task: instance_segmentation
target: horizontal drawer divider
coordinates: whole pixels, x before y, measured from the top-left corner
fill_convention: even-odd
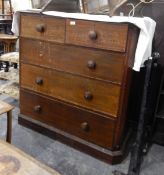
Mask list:
[[[21,59],[21,63],[30,65],[35,66],[42,68],[46,68],[46,69],[50,70],[54,71],[52,70],[65,73],[72,75],[75,75],[76,76],[85,78],[93,80],[97,80],[97,81],[109,83],[117,86],[121,86],[123,84],[115,82],[114,81],[106,80],[100,78],[96,78],[88,76],[86,76],[76,73],[72,73],[68,71],[64,71],[60,69],[54,68],[49,68],[48,66],[44,66],[35,64],[32,64],[26,61],[22,61]]]
[[[74,135],[79,137],[80,138],[85,138],[93,143],[97,141],[100,146],[103,146],[109,148],[110,148],[113,142],[113,136],[114,136],[116,120],[112,120],[109,118],[100,116],[99,114],[95,114],[91,112],[86,111],[85,109],[81,109],[65,104],[60,101],[52,100],[46,97],[40,96],[28,91],[21,90],[20,97],[21,105],[20,113],[30,117],[31,118],[36,119],[40,121],[50,125],[50,126],[55,127],[64,131],[67,131]],[[108,140],[105,139],[104,136],[111,138]]]
[[[64,43],[66,42],[62,43],[59,43],[54,41],[42,39],[36,39],[38,38],[35,39],[31,37],[21,36],[20,35],[20,40],[21,38],[24,39],[29,39],[35,41],[47,42],[50,43],[59,45],[64,46],[73,46],[78,48],[91,49],[95,51],[101,51],[108,52],[114,54],[122,54],[124,56],[128,53],[126,52],[117,51],[102,49],[104,48],[95,48],[87,46],[82,46],[69,43]]]
[[[66,105],[71,106],[78,109],[83,110],[84,108],[84,110],[94,114],[97,114],[102,117],[115,121],[117,120],[117,116],[113,116],[111,113],[111,115],[102,113],[101,112],[92,110],[79,105],[76,105],[60,99],[52,97],[53,96],[45,95],[45,94],[34,91],[32,91],[28,89],[21,86],[20,89],[21,90],[29,92],[30,93],[34,93],[32,94],[38,95],[44,98],[47,98],[51,100],[57,101]]]

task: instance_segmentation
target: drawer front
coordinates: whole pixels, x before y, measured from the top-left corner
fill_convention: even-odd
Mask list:
[[[90,21],[78,20],[67,19],[66,24],[66,43],[71,44],[84,46],[89,47],[97,48],[115,51],[124,52],[126,51],[126,46],[128,29],[128,25],[126,24],[117,24],[97,22]]]
[[[47,17],[37,16],[23,15],[22,13],[21,18],[21,36],[25,37],[38,39],[52,41],[60,43],[64,43],[65,37],[65,21],[64,19]]]
[[[87,48],[83,48],[71,46],[59,45],[47,42],[43,42],[29,39],[21,38],[20,42],[21,52],[21,60],[28,63],[56,69],[68,72],[79,75],[110,81],[120,84],[121,84],[123,73],[124,64],[125,56],[124,54],[111,53],[106,51],[95,50]]]
[[[94,80],[58,71],[36,67],[37,66],[33,66],[26,64],[21,64],[21,86],[28,89],[62,100],[77,105],[96,111],[107,114],[117,117],[118,106],[119,106],[120,87],[112,84]]]
[[[115,125],[115,121],[111,119],[100,116],[75,107],[74,106],[70,106],[60,102],[53,100],[49,99],[45,97],[33,94],[23,90],[21,90],[20,97],[20,106],[21,114],[31,117],[34,119],[38,120],[49,125],[57,128],[81,138],[96,144],[107,148],[112,148],[114,131]]]

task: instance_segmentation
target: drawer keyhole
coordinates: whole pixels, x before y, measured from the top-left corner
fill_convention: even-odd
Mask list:
[[[81,129],[86,132],[88,132],[90,129],[89,124],[87,122],[83,122],[81,125]]]
[[[37,83],[35,84],[42,85],[43,83],[43,79],[41,77],[37,77],[35,81]]]

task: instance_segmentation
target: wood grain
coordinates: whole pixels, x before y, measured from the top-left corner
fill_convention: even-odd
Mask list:
[[[95,157],[97,159],[99,159],[106,162],[106,163],[113,164],[117,164],[121,162],[125,156],[127,151],[125,145],[127,145],[127,143],[129,139],[129,133],[127,136],[125,140],[124,139],[124,143],[122,146],[119,150],[112,150],[104,148],[96,144],[94,144],[85,140],[75,136],[67,132],[65,132],[61,130],[54,127],[49,126],[49,125],[34,119],[33,119],[30,117],[20,114],[19,113],[18,123],[28,128],[32,129],[53,139],[58,140],[63,143],[68,145],[72,147],[88,154]]]
[[[103,113],[105,113],[114,117],[117,117],[118,106],[119,100],[120,91],[120,87],[112,84],[94,80],[81,77],[70,74],[67,74],[62,72],[38,67],[26,64],[21,64],[21,86],[30,90],[44,94],[70,103],[96,111]],[[93,96],[93,99],[89,100],[84,99],[85,92],[91,92]],[[36,84],[35,80],[40,77],[43,81],[44,82],[40,85]]]
[[[24,14],[26,15],[21,15],[21,22],[20,31],[21,29],[20,35],[28,38],[32,38],[46,40],[55,42],[60,43],[64,43],[65,37],[65,21],[64,19],[56,18],[48,18],[48,20],[47,21],[47,17],[39,16],[41,15],[36,15],[32,16],[28,14],[29,15]],[[39,24],[44,25],[44,31],[40,32],[39,33],[36,29],[37,25],[41,25]]]
[[[76,107],[68,105],[59,101],[53,100],[43,96],[37,95],[31,92],[23,90],[21,90],[20,100],[21,108],[21,113],[32,118],[40,121],[49,125],[57,128],[72,134],[86,140],[104,147],[109,148],[111,149],[113,144],[113,140],[115,124],[115,120],[102,116],[96,114]],[[84,131],[81,125],[84,123],[88,123],[89,127],[88,130]],[[35,111],[33,107],[40,106],[40,111]]]
[[[124,52],[126,51],[126,45],[128,29],[128,25],[126,24],[103,23],[98,22],[81,20],[67,19],[66,22],[66,43],[71,44],[73,44],[88,47],[97,48],[115,51]],[[97,35],[97,38],[92,40],[91,38],[90,40],[89,33],[91,31],[95,31]],[[71,25],[73,23],[76,25]]]
[[[21,99],[20,106],[21,114],[19,118],[20,123],[29,127],[40,130],[39,132],[56,137],[80,149],[101,159],[107,160],[111,163],[118,163],[123,154],[117,152],[121,152],[121,148],[127,140],[125,139],[128,134],[126,126],[128,114],[127,115],[129,93],[131,85],[133,62],[134,64],[134,57],[139,31],[136,27],[130,24],[120,24],[71,19],[59,18],[41,15],[22,13],[21,24],[20,51],[20,75]],[[36,33],[36,25],[38,30],[40,34]],[[34,23],[35,28],[30,26]],[[37,24],[45,24],[38,26]]]
[[[87,48],[76,47],[74,46],[58,45],[54,43],[45,42],[41,41],[24,38],[20,38],[21,56],[21,61],[28,63],[45,67],[59,70],[87,77],[91,77],[95,79],[99,79],[112,82],[114,83],[121,84],[123,75],[124,66],[125,58],[125,54],[115,53],[111,53],[107,51],[95,50]],[[89,61],[94,61],[96,65],[94,69],[89,69],[87,65]]]

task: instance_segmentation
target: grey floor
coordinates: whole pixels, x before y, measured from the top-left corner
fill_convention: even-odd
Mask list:
[[[74,149],[55,140],[49,138],[31,130],[24,127],[18,125],[18,120],[19,106],[18,101],[12,98],[5,95],[0,95],[0,99],[5,101],[16,106],[13,112],[13,133],[12,144],[19,148],[30,155],[36,158],[36,159],[53,168],[59,172],[63,175],[112,175],[114,170],[120,170],[125,173],[127,172],[129,163],[129,155],[121,164],[113,166],[109,165],[90,156]],[[164,147],[154,144],[151,148],[149,153],[145,158],[143,164],[142,163],[141,175],[164,175]],[[5,138],[6,131],[6,118],[5,114],[0,117],[0,138],[3,139]]]

